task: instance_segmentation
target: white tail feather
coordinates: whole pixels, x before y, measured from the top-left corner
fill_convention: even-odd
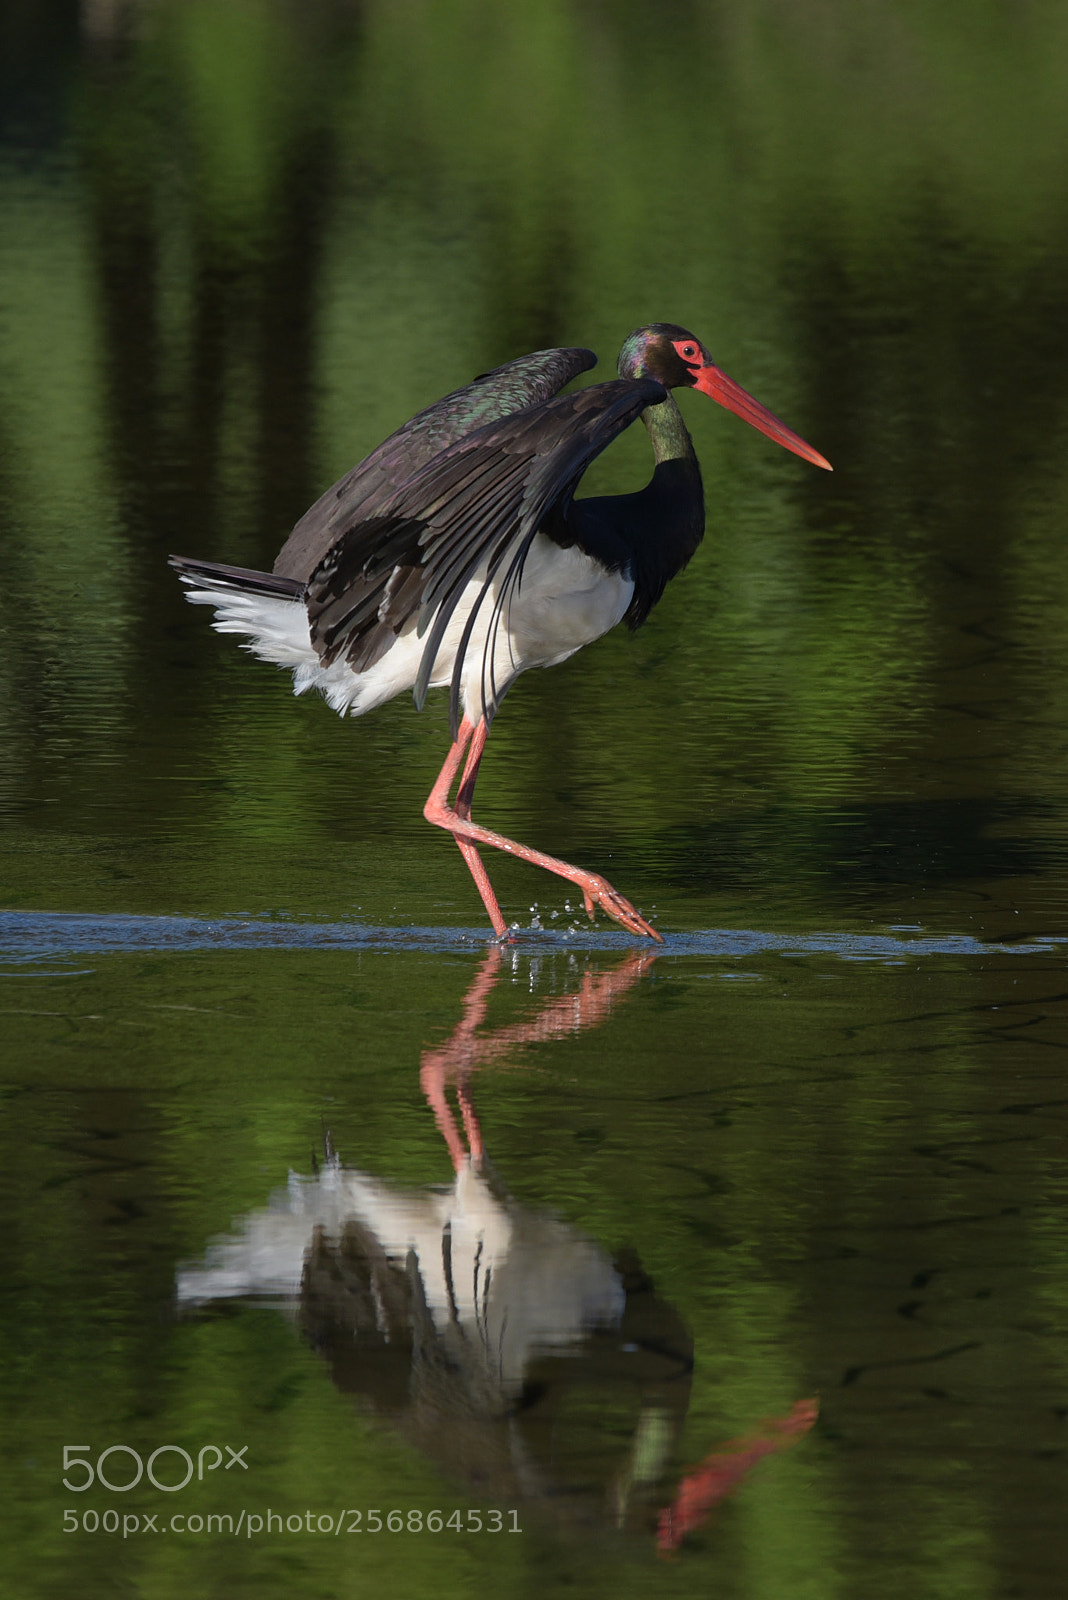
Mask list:
[[[261,659],[293,671],[295,694],[299,695],[316,688],[336,713],[360,715],[392,696],[398,688],[379,683],[374,672],[357,675],[343,659],[324,667],[312,643],[306,607],[303,601],[205,585],[203,579],[185,580],[198,584],[186,594],[190,603],[214,606],[217,615],[212,627],[220,633],[249,635],[248,642],[241,646]]]
[[[530,668],[556,664],[621,621],[633,594],[633,581],[623,573],[611,573],[575,546],[563,550],[539,533],[528,553],[521,584],[509,596],[505,613],[497,615],[488,600],[480,606],[484,577],[476,572],[461,599],[439,644],[429,687],[448,686],[471,607],[480,607],[467,647],[462,680],[462,701],[466,715],[475,722],[485,713],[487,698],[498,701],[517,675]],[[304,599],[258,593],[184,573],[190,602],[215,607],[217,632],[248,635],[245,650],[292,671],[296,695],[316,688],[338,714],[361,715],[415,686],[426,642],[411,621],[374,665],[357,674],[343,658],[324,667],[312,643]]]

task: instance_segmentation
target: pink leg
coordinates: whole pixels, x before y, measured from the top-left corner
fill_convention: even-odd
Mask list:
[[[626,929],[663,943],[662,937],[603,877],[521,844],[471,821],[470,811],[478,769],[489,731],[483,721],[474,729],[466,716],[423,811],[427,820],[450,831],[464,854],[498,937],[508,930],[475,845],[482,844],[500,849],[569,880],[581,890],[588,915],[593,919],[595,903]],[[472,741],[454,809],[447,799],[468,742]]]
[[[459,837],[444,818],[452,815],[448,802],[448,797],[460,766],[461,759],[474,731],[468,719],[464,716],[459,728],[457,738],[450,750],[424,808],[424,816],[430,821],[451,831],[473,877],[497,937],[505,937],[508,928],[487,873],[475,846],[466,838]],[[477,732],[472,747],[475,772],[485,740],[484,724],[480,724],[481,744]],[[469,755],[460,789],[467,781],[473,762]]]
[[[496,936],[503,937],[507,932],[507,925],[476,845],[454,833],[455,840],[467,864],[489,914]],[[470,807],[478,770],[488,735],[488,729],[485,722],[480,722],[474,733],[463,772],[455,806],[456,814],[466,821],[470,820]]]

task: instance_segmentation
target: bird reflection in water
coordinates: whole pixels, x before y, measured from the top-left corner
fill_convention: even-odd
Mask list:
[[[420,1082],[451,1155],[456,1177],[448,1188],[406,1189],[342,1164],[328,1141],[325,1162],[312,1177],[291,1176],[288,1188],[215,1247],[203,1266],[178,1275],[178,1300],[189,1305],[238,1295],[298,1297],[303,1331],[328,1364],[336,1386],[388,1421],[454,1478],[501,1504],[540,1503],[560,1519],[653,1525],[652,1495],[663,1478],[688,1405],[693,1343],[677,1312],[657,1296],[635,1257],[612,1258],[574,1226],[514,1201],[488,1161],[470,1090],[474,1070],[531,1045],[600,1025],[656,958],[637,951],[609,970],[586,969],[576,990],[544,1001],[528,1020],[484,1031],[487,1003],[508,958],[495,946],[486,955],[464,1000],[462,1019],[447,1043],[422,1055]]]

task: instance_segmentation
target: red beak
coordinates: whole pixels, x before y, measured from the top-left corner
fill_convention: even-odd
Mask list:
[[[737,415],[782,446],[815,465],[829,471],[833,470],[830,463],[715,365],[709,364],[699,369],[694,387]]]

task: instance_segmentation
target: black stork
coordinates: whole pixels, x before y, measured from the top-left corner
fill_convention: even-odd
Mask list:
[[[410,688],[421,710],[428,688],[450,686],[452,746],[423,810],[427,820],[450,831],[465,858],[498,938],[509,930],[476,847],[481,844],[506,851],[577,884],[591,920],[597,904],[626,929],[662,942],[660,934],[601,876],[514,841],[471,820],[473,792],[490,725],[506,691],[523,670],[559,663],[622,621],[637,629],[700,544],[705,523],[702,480],[690,436],[670,390],[696,388],[810,463],[831,470],[828,462],[716,366],[702,341],[677,324],[657,323],[638,329],[622,344],[617,378],[561,395],[564,385],[597,363],[589,349],[567,348],[535,352],[486,373],[412,418],[320,498],[298,522],[269,573],[172,556],[192,602],[215,606],[217,631],[249,635],[247,650],[293,670],[296,694],[316,687],[339,714],[361,715]],[[651,482],[637,494],[576,500],[574,492],[591,461],[639,416],[649,433],[656,462]],[[448,797],[460,773],[454,804]]]

